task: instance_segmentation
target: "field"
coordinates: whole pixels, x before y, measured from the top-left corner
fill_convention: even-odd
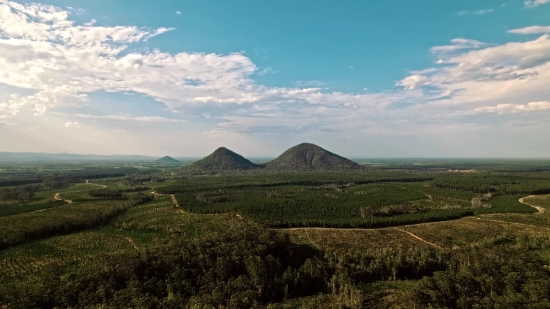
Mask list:
[[[531,171],[506,171],[473,166],[474,173],[451,173],[436,168],[426,169],[404,168],[403,163],[395,163],[395,169],[374,167],[368,172],[324,173],[290,173],[258,172],[211,175],[181,175],[178,170],[126,167],[126,174],[102,174],[103,178],[74,177],[74,168],[59,166],[21,172],[2,176],[10,186],[1,187],[5,198],[0,204],[0,304],[12,308],[60,306],[65,307],[84,307],[102,303],[163,308],[178,303],[207,307],[215,304],[229,308],[307,308],[323,306],[335,308],[387,308],[422,307],[425,299],[420,289],[439,289],[425,278],[451,275],[449,266],[470,271],[467,267],[498,268],[509,259],[520,259],[538,271],[522,279],[529,284],[548,275],[537,263],[550,263],[550,210],[550,195],[533,193],[549,190],[548,174]],[[492,266],[479,259],[487,254],[497,257]],[[71,287],[88,285],[87,280],[93,280],[91,287],[80,290]],[[546,291],[544,287],[530,296],[534,299]],[[27,183],[41,177],[47,181]],[[470,267],[459,262],[471,260]],[[157,283],[149,287],[147,279]]]

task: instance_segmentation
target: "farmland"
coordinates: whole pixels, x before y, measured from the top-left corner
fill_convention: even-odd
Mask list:
[[[470,288],[484,290],[487,283],[467,276],[470,271],[492,271],[491,277],[508,284],[499,271],[513,261],[523,263],[533,271],[518,279],[523,289],[549,278],[548,270],[541,266],[550,263],[550,205],[550,173],[524,170],[530,166],[520,162],[507,172],[503,166],[481,169],[479,165],[468,166],[474,173],[441,172],[441,167],[423,168],[398,162],[391,168],[370,167],[364,171],[292,172],[257,170],[200,175],[187,173],[178,166],[164,169],[116,164],[102,170],[99,178],[87,178],[90,174],[60,165],[29,169],[16,173],[17,165],[2,170],[13,170],[4,176],[4,199],[0,204],[0,303],[11,308],[47,307],[86,307],[98,305],[170,308],[182,304],[234,308],[289,308],[325,305],[337,308],[381,308],[423,306],[430,302],[444,308],[445,300],[437,297],[443,283],[456,284],[451,269],[459,270],[462,280],[474,280]],[[479,292],[487,302],[508,303],[512,296],[512,286],[491,296]],[[517,301],[544,303],[548,287],[542,284],[538,290],[529,290],[528,297]],[[471,304],[477,302],[456,289],[447,299],[462,299]],[[487,254],[495,256],[493,265],[479,258]],[[524,273],[524,266],[517,266],[515,272]],[[105,170],[124,170],[120,173],[106,173]],[[461,264],[467,258],[470,265]]]

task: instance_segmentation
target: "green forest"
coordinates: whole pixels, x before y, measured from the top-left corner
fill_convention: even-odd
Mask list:
[[[109,166],[80,165],[4,166],[0,173],[0,308],[550,308],[550,211],[550,174],[524,162],[504,166],[464,165],[470,172],[449,172],[455,165],[439,163],[431,167],[396,162],[349,171],[281,171],[270,169],[197,174],[179,166],[151,167],[147,165],[114,163]]]

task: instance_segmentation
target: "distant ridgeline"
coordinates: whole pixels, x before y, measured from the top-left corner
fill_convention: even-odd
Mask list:
[[[342,171],[361,170],[362,166],[348,159],[330,152],[316,145],[308,143],[303,143],[289,149],[272,161],[265,164],[255,164],[238,154],[224,147],[220,147],[210,155],[185,168],[190,171],[201,171],[216,172],[233,171],[252,170],[265,168],[271,170],[286,170],[290,171],[303,170]]]

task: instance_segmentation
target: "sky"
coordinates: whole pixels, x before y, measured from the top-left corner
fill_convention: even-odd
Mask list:
[[[169,1],[119,0],[45,0],[39,3],[0,0],[0,151],[93,154],[135,154],[156,156],[203,157],[222,145],[247,157],[274,156],[301,142],[310,142],[347,157],[550,157],[550,0],[485,1],[473,0],[314,1],[198,0]]]

